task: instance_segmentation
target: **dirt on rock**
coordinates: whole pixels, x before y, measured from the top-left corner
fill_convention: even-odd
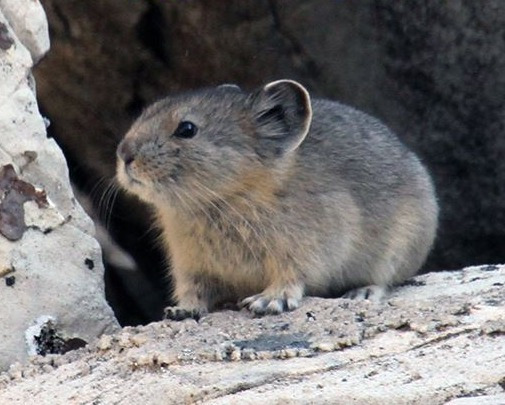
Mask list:
[[[245,311],[224,311],[210,314],[199,321],[189,320],[181,322],[162,321],[141,327],[127,327],[117,334],[104,336],[84,348],[61,355],[35,356],[27,366],[15,365],[0,377],[0,404],[28,403],[37,397],[37,403],[66,404],[111,404],[252,403],[410,404],[419,403],[441,404],[456,398],[503,394],[501,383],[505,375],[505,266],[465,268],[462,272],[443,272],[420,276],[406,286],[396,289],[384,303],[338,299],[306,298],[301,308],[291,313],[255,318]]]

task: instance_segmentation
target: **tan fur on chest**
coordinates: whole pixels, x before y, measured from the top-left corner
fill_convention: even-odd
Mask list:
[[[273,256],[272,246],[276,246],[277,252],[284,243],[281,236],[272,233],[258,222],[262,214],[256,211],[246,216],[239,212],[239,208],[234,208],[227,207],[227,212],[222,208],[215,208],[204,213],[166,214],[159,218],[165,231],[164,236],[174,267],[198,276],[205,276],[220,279],[242,295],[261,290],[265,288],[271,278],[272,268],[280,265],[277,258]]]

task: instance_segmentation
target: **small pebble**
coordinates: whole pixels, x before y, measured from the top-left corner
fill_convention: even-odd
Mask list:
[[[315,349],[324,352],[330,352],[334,350],[335,349],[335,345],[333,343],[327,342],[321,342],[316,345]]]
[[[148,337],[144,334],[136,334],[138,335],[133,335],[130,339],[133,344],[138,347],[146,343],[148,339]]]
[[[97,344],[97,348],[100,350],[109,350],[112,346],[112,337],[109,335],[103,335],[99,340]]]

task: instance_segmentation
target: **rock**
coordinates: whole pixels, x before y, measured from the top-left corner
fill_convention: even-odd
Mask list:
[[[105,300],[100,248],[93,236],[93,224],[73,197],[63,154],[53,139],[47,139],[45,123],[38,110],[37,102],[32,88],[33,80],[31,73],[32,64],[47,51],[47,26],[40,3],[31,0],[13,1],[0,0],[0,168],[0,309],[0,370],[6,370],[11,363],[26,361],[29,355],[40,353],[64,352],[79,347],[105,332],[113,332],[118,326],[111,309]],[[92,270],[85,264],[90,259],[94,264]],[[30,49],[32,55],[19,39],[18,34]]]
[[[25,403],[36,394],[39,402],[64,403],[140,403],[159,404],[198,403],[215,404],[300,403],[353,404],[443,404],[452,400],[451,404],[487,403],[483,398],[503,399],[503,383],[505,376],[505,295],[505,266],[482,266],[451,272],[432,273],[416,277],[397,289],[382,303],[341,299],[305,298],[300,309],[282,315],[255,318],[246,312],[223,311],[209,314],[198,323],[193,320],[180,322],[166,321],[135,328],[124,328],[120,333],[108,335],[80,350],[49,358],[35,357],[27,367],[13,366],[9,373],[0,375],[0,403]]]
[[[448,405],[496,405],[505,404],[505,393],[502,393],[494,395],[487,395],[475,397],[459,398],[450,401],[445,404]]]
[[[29,51],[33,59],[34,63],[38,62],[45,54],[49,49],[50,43],[47,19],[44,10],[41,6],[39,0],[28,1],[8,0],[0,0],[0,8],[5,17],[21,42]]]

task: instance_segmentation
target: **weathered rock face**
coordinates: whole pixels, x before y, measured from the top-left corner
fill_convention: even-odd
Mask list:
[[[505,152],[505,116],[503,112],[503,95],[505,91],[505,43],[502,22],[505,17],[505,2],[491,1],[480,4],[470,1],[441,2],[431,1],[408,5],[404,2],[392,2],[386,0],[378,2],[379,29],[385,74],[380,90],[386,103],[380,114],[412,145],[418,150],[430,167],[439,193],[442,211],[438,241],[431,260],[441,268],[455,268],[471,263],[504,262],[505,233],[503,225],[505,216],[505,163],[502,157]]]
[[[378,116],[396,131],[405,142],[418,152],[433,174],[441,204],[440,231],[434,251],[425,269],[453,269],[472,264],[504,261],[505,231],[502,218],[505,212],[504,128],[505,116],[502,112],[502,101],[505,90],[505,45],[502,22],[505,17],[505,4],[499,0],[491,0],[477,6],[471,0],[457,0],[449,3],[431,0],[414,5],[394,1],[304,0],[197,1],[173,2],[158,0],[129,1],[126,8],[123,0],[106,0],[90,3],[74,0],[42,0],[49,17],[54,48],[37,70],[41,104],[54,123],[52,132],[70,160],[71,174],[78,185],[98,201],[103,191],[98,181],[113,176],[116,144],[138,111],[149,102],[170,92],[233,81],[247,89],[276,78],[287,77],[302,81],[315,95],[338,99]],[[142,236],[151,225],[139,203],[120,196],[113,214],[112,231],[129,251],[144,252],[135,256],[146,275],[145,292],[136,296],[149,296],[160,309],[162,305],[160,255],[154,253],[148,238]],[[161,312],[146,310],[138,318],[155,319]]]
[[[5,17],[11,25],[17,37],[23,45],[30,53],[35,63],[39,61],[42,56],[46,53],[50,45],[48,29],[48,24],[45,12],[38,1],[33,1],[29,2],[14,0],[0,0],[0,7]]]
[[[210,314],[197,323],[193,320],[153,323],[145,327],[124,328],[120,333],[103,337],[92,346],[60,356],[36,357],[28,367],[14,366],[0,378],[0,403],[27,403],[36,394],[38,401],[55,404],[78,403],[122,403],[171,404],[190,403],[223,404],[237,403],[244,404],[442,404],[455,399],[451,404],[501,404],[504,398],[505,358],[505,297],[503,293],[505,266],[484,266],[455,272],[432,273],[415,277],[380,304],[364,301],[306,298],[298,310],[277,316],[254,318],[247,312],[224,311]],[[465,403],[461,397],[473,397]]]
[[[93,236],[93,225],[73,198],[68,177],[68,171],[62,152],[52,138],[47,140],[44,120],[39,113],[31,73],[34,60],[38,60],[48,49],[47,21],[40,3],[32,1],[14,1],[0,0],[0,279],[0,370],[7,368],[12,362],[26,360],[29,354],[61,352],[80,346],[106,331],[112,331],[118,326],[113,314],[103,296],[103,269],[100,250]]]

